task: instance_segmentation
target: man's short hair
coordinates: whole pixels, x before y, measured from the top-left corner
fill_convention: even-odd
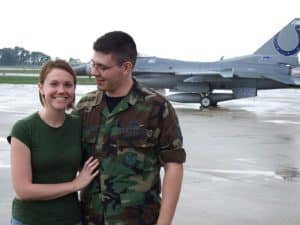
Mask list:
[[[93,47],[94,51],[99,52],[101,52],[105,54],[112,54],[112,55],[117,61],[120,64],[126,61],[130,61],[133,65],[134,66],[136,62],[137,54],[136,44],[135,43],[133,38],[128,34],[122,31],[113,31],[105,34],[97,39],[94,43]]]

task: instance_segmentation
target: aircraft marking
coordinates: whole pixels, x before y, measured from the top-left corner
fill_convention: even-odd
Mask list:
[[[288,56],[296,54],[299,50],[300,52],[300,25],[296,25],[295,28],[296,34],[297,32],[298,39],[298,43],[297,45],[294,49],[286,51],[287,50],[282,49],[279,45],[278,41],[278,37],[280,32],[279,32],[274,36],[273,43],[276,50],[281,54],[285,56]]]

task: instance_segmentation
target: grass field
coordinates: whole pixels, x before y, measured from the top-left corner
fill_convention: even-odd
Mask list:
[[[0,83],[13,84],[37,84],[38,82],[38,76],[33,76],[9,75],[10,76],[5,75],[1,75],[1,71],[0,73]],[[84,77],[77,77],[77,84],[86,85],[94,85],[95,83],[95,82],[94,78]]]
[[[38,74],[40,70],[40,68],[36,67],[29,68],[23,67],[2,67],[1,65],[0,70],[0,75],[5,75],[14,73],[15,75],[15,73],[24,74]]]
[[[37,84],[38,82],[38,75],[40,71],[41,67],[10,67],[0,66],[0,83],[13,84]],[[77,78],[77,82],[78,84],[87,85],[91,85],[95,84],[94,78],[90,78],[87,76],[78,76]]]

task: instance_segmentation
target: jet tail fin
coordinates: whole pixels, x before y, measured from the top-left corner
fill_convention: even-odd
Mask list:
[[[276,34],[267,42],[254,53],[254,54],[263,55],[270,55],[279,56],[283,58],[287,57],[290,58],[299,58],[297,57],[299,50],[300,52],[300,18],[296,18],[293,20],[286,26],[280,31]],[[289,61],[288,59],[287,62]]]

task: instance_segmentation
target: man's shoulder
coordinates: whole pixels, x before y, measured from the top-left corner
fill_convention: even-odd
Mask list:
[[[96,91],[92,91],[84,95],[79,101],[76,106],[76,109],[79,110],[84,108],[93,106],[99,104],[101,100],[102,92],[98,90],[94,90]]]
[[[94,91],[89,92],[84,95],[80,100],[79,102],[91,101],[95,99],[99,93],[99,92],[98,90],[94,90]]]
[[[139,85],[138,88],[141,97],[142,95],[143,97],[143,101],[139,101],[140,103],[145,104],[149,107],[149,105],[152,109],[153,107],[157,109],[161,112],[163,117],[165,118],[168,116],[172,117],[173,118],[177,117],[175,110],[170,101],[162,94],[155,90],[151,88],[144,87]]]
[[[159,102],[163,103],[167,101],[168,101],[165,96],[164,96],[155,90],[151,88],[149,88],[142,86],[138,86],[139,94],[143,96],[145,100],[146,101],[155,102]]]

